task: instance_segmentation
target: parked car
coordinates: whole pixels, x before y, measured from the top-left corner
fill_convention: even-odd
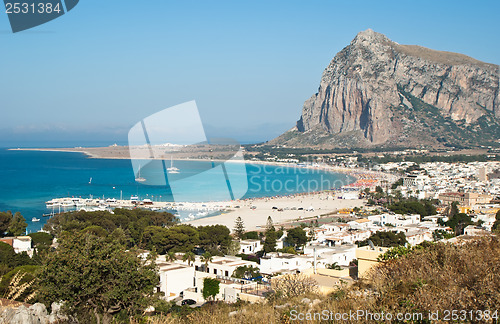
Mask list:
[[[192,299],[184,299],[186,300],[182,300],[181,305],[192,305],[196,304],[196,301]]]

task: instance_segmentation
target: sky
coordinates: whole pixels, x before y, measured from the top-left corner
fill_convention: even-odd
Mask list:
[[[57,19],[29,30],[12,34],[6,13],[0,11],[0,110],[0,146],[88,146],[126,144],[128,130],[139,121],[163,109],[195,99],[208,136],[235,138],[244,144],[272,139],[294,126],[300,116],[303,103],[317,91],[322,72],[336,53],[349,44],[358,32],[370,28],[401,44],[416,44],[435,49],[462,53],[490,63],[500,64],[499,25],[500,1],[470,2],[466,1],[253,1],[82,0],[72,11]]]

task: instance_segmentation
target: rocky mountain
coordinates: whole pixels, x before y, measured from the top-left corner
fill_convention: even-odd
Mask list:
[[[268,143],[295,146],[350,147],[473,147],[481,145],[497,145],[500,141],[499,66],[482,62],[461,54],[433,50],[414,45],[401,45],[390,40],[384,35],[369,29],[358,34],[349,45],[337,53],[323,73],[318,92],[304,103],[302,114],[295,127]]]

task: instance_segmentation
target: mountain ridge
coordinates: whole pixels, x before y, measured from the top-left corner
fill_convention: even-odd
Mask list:
[[[500,132],[499,65],[483,62],[462,54],[434,50],[416,45],[400,45],[384,35],[369,29],[357,34],[350,44],[337,53],[323,72],[318,91],[304,103],[302,114],[295,127],[268,143],[274,145],[336,147],[413,146],[459,147],[479,146],[498,143]],[[440,127],[451,123],[452,133],[446,133],[447,127]],[[431,125],[435,128],[439,126],[440,131],[434,131]],[[421,110],[417,114],[414,104]]]

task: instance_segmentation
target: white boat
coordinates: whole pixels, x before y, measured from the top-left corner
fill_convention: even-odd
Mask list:
[[[89,182],[90,185],[92,182],[92,177],[90,177]]]
[[[168,168],[167,169],[168,173],[172,174],[176,174],[179,173],[179,169],[173,165],[173,160],[171,156],[171,166]]]
[[[146,179],[142,177],[141,176],[140,174],[141,170],[141,166],[139,166],[138,174],[136,178],[135,179],[136,182],[142,182],[146,181]]]
[[[38,218],[34,217],[30,220],[33,222],[38,222],[41,220]]]

